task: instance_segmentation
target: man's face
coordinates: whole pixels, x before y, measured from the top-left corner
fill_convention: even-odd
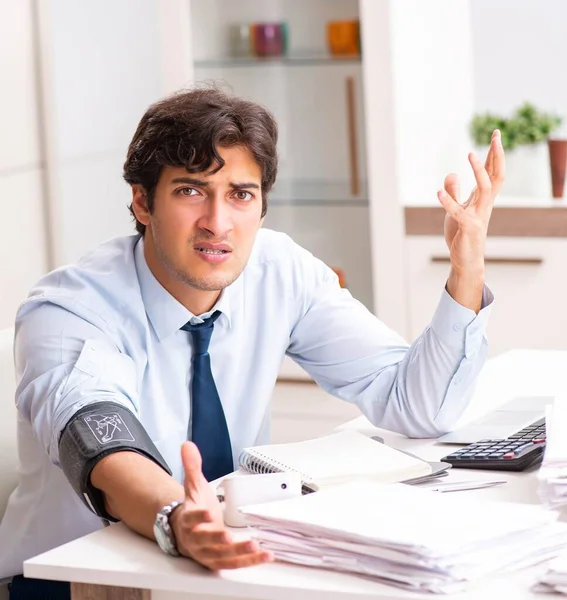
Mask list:
[[[190,286],[194,289],[209,292],[220,291],[238,278],[248,261],[257,232],[262,222],[261,170],[246,147],[239,146],[231,148],[220,148],[219,153],[225,162],[224,167],[214,174],[206,173],[190,174],[182,167],[163,167],[155,193],[153,212],[140,219],[146,226],[146,243],[153,246],[161,274]]]

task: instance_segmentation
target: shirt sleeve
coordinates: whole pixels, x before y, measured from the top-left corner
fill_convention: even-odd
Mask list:
[[[436,437],[451,430],[466,407],[472,395],[476,378],[486,360],[488,347],[485,332],[493,298],[489,289],[484,287],[482,308],[478,314],[460,305],[444,289],[431,323],[411,346],[399,335],[390,329],[345,290],[340,288],[334,271],[310,255],[297,268],[301,269],[306,291],[300,316],[292,330],[287,354],[301,365],[324,390],[340,398],[355,403],[373,424],[412,437]]]
[[[16,320],[15,359],[17,380],[16,403],[19,414],[31,424],[34,434],[54,464],[59,466],[59,438],[69,419],[81,408],[94,402],[109,401],[120,403],[138,416],[137,376],[135,364],[127,354],[121,352],[108,334],[95,324],[56,304],[44,302],[31,302],[23,305]]]

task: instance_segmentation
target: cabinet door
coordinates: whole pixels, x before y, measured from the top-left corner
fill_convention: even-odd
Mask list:
[[[560,292],[567,255],[567,240],[558,239],[490,238],[488,242],[486,252],[486,281],[496,297],[487,331],[491,356],[514,348],[565,349],[567,326],[566,300]],[[430,321],[444,287],[449,270],[448,253],[444,240],[440,237],[410,237],[406,238],[410,333],[412,340],[420,334]]]

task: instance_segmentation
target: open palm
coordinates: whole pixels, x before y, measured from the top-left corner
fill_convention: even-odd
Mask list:
[[[445,240],[449,249],[452,267],[460,273],[477,265],[484,260],[484,246],[495,198],[499,191],[505,176],[505,159],[499,130],[494,130],[490,146],[484,166],[478,157],[471,153],[468,158],[474,173],[476,185],[466,202],[460,204],[460,188],[457,174],[448,174],[444,182],[444,189],[438,192],[438,197],[446,212],[444,227]]]

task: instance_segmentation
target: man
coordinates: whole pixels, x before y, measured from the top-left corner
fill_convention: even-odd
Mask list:
[[[268,442],[268,405],[284,353],[298,361],[326,391],[357,404],[373,423],[412,436],[436,436],[449,430],[463,410],[486,355],[485,326],[492,297],[484,285],[484,247],[493,201],[503,179],[504,159],[499,133],[495,131],[485,167],[471,154],[470,161],[478,184],[465,205],[460,204],[457,177],[449,174],[438,197],[447,213],[445,233],[451,256],[451,270],[432,323],[411,348],[341,288],[331,270],[283,234],[260,229],[277,171],[277,126],[264,108],[210,88],[176,94],[151,106],[141,120],[128,151],[123,173],[132,190],[131,210],[139,234],[111,240],[84,257],[77,265],[60,268],[42,279],[18,311],[15,346],[21,477],[0,528],[0,577],[21,574],[23,560],[101,527],[107,520],[121,520],[144,536],[156,539],[165,551],[190,557],[211,569],[236,568],[272,560],[255,542],[235,542],[223,526],[219,504],[208,482],[233,470],[243,447]],[[31,598],[38,588],[47,593],[49,582],[28,582],[16,576],[11,592],[14,599]]]

